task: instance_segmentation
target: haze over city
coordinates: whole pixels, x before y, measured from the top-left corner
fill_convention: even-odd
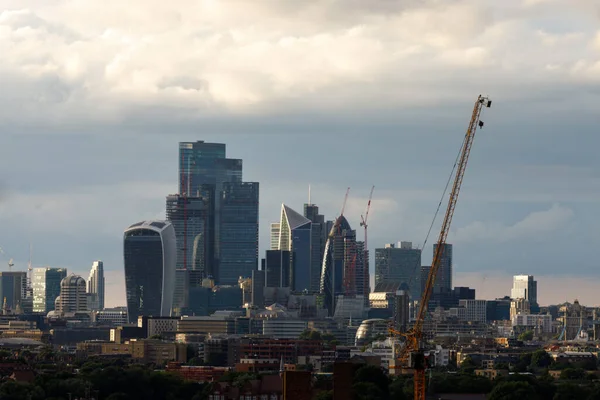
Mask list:
[[[578,300],[597,306],[598,263],[595,249],[600,239],[600,217],[595,209],[600,196],[597,124],[600,75],[600,4],[591,0],[364,2],[307,1],[303,3],[182,1],[170,5],[160,1],[92,2],[4,0],[0,12],[0,217],[0,243],[3,269],[11,257],[17,270],[25,270],[32,242],[34,266],[62,267],[85,276],[96,258],[104,260],[107,306],[124,305],[123,230],[136,221],[164,218],[165,195],[177,192],[178,141],[226,142],[228,157],[244,159],[244,180],[260,182],[260,257],[269,246],[269,223],[279,220],[281,202],[301,211],[311,184],[312,200],[329,219],[338,215],[347,186],[351,188],[345,215],[356,230],[371,187],[375,185],[369,228],[370,249],[401,240],[422,244],[465,132],[475,97],[480,93],[492,96],[495,108],[484,116],[485,129],[478,133],[448,242],[454,245],[454,283],[475,288],[480,299],[508,295],[514,273],[535,275],[541,304]],[[430,262],[432,238],[423,253],[423,263]]]

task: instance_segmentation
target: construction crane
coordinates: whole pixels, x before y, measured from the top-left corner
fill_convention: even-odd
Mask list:
[[[414,370],[414,400],[425,400],[426,389],[425,387],[427,362],[421,344],[423,333],[423,327],[429,302],[439,268],[456,205],[477,127],[482,128],[484,124],[480,119],[481,114],[484,107],[490,108],[492,103],[489,98],[480,95],[475,103],[470,121],[461,150],[459,160],[455,166],[457,168],[445,215],[435,250],[431,268],[428,275],[425,287],[420,300],[419,309],[413,327],[404,333],[390,328],[390,333],[395,336],[401,336],[405,338],[404,345],[401,349],[398,359],[399,363]]]
[[[375,186],[372,186],[369,197],[366,210],[364,215],[365,216],[361,215],[361,219],[360,226],[364,228],[364,238],[363,259],[363,263],[364,283],[365,287],[363,289],[364,293],[370,292],[366,289],[369,287],[369,268],[368,237],[367,233],[368,229],[368,218],[371,205],[371,202],[374,189]]]

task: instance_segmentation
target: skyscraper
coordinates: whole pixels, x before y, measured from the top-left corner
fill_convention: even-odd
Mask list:
[[[263,270],[265,274],[265,282],[267,287],[290,287],[291,285],[292,263],[293,257],[290,251],[284,250],[267,250],[263,265]]]
[[[175,281],[176,247],[175,231],[171,223],[164,221],[144,221],[132,225],[124,231],[124,260],[128,315],[130,322],[135,322],[140,315],[151,316],[167,316],[171,315]]]
[[[212,250],[212,265],[210,271],[218,284],[236,284],[240,274],[250,278],[252,269],[256,269],[258,264],[258,183],[242,183],[242,160],[226,158],[226,144],[198,142],[180,142],[179,147],[179,193],[187,197],[195,196],[199,198],[208,185],[214,186],[214,219],[208,223],[213,225],[214,243]]]
[[[63,268],[52,268],[47,267],[43,268],[33,268],[33,280],[32,284],[33,292],[33,311],[40,313],[47,313],[55,309],[55,300],[60,295],[61,283],[62,279],[66,277],[67,270]]]
[[[537,304],[537,281],[534,280],[534,276],[530,275],[514,275],[513,278],[513,286],[511,290],[511,299],[523,299],[528,300],[530,305],[534,306],[534,309]]]
[[[405,290],[409,291],[412,300],[418,300],[421,295],[421,250],[412,247],[412,242],[400,242],[398,248],[393,244],[386,244],[384,248],[379,248],[375,250],[375,285],[382,283],[397,283]]]
[[[271,223],[270,226],[270,250],[278,250],[279,248],[280,225],[279,221],[276,223]]]
[[[193,198],[177,194],[166,196],[166,219],[172,223],[175,230],[177,249],[175,297],[173,303],[173,308],[181,308],[187,306],[187,298],[189,283],[189,272],[194,271],[198,277],[212,277],[215,264],[214,256],[215,244],[215,215],[214,211],[215,198],[214,185],[205,184],[198,186]]]
[[[291,283],[292,290],[298,291],[311,290],[311,234],[312,222],[308,219],[284,204],[281,205],[280,230],[278,249],[288,251],[293,256]]]
[[[224,182],[220,200],[220,255],[219,268],[216,275],[217,282],[222,285],[236,285],[240,277],[251,277],[252,271],[258,269],[259,210],[259,184],[255,182]]]
[[[87,309],[86,282],[82,277],[72,274],[62,279],[60,285],[60,295],[56,300],[56,312],[63,315],[71,313],[84,312],[88,311]]]
[[[99,310],[103,310],[105,306],[105,280],[102,261],[94,261],[91,269],[87,285],[87,292],[91,294],[95,294],[97,296],[98,306]]]
[[[18,306],[22,306],[22,300],[26,295],[27,279],[26,272],[8,271],[0,272],[0,300],[3,301],[6,299],[6,303],[9,308],[14,311]]]
[[[311,249],[310,286],[310,291],[315,293],[319,291],[322,269],[322,265],[328,233],[327,224],[323,215],[319,214],[319,209],[317,205],[310,203],[304,204],[304,216],[312,222],[311,229]]]
[[[453,259],[453,249],[452,244],[445,244],[442,253],[439,268],[437,274],[436,281],[434,287],[434,291],[445,293],[450,293],[452,290]],[[433,253],[434,255],[437,248],[437,242],[433,247]]]

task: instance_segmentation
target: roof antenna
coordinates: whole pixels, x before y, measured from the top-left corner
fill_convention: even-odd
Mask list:
[[[311,186],[309,183],[308,188],[308,205],[312,205],[311,200]]]

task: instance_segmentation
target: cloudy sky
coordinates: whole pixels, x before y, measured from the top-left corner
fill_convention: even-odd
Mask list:
[[[422,244],[464,134],[475,98],[481,93],[491,96],[494,105],[482,118],[487,125],[477,135],[449,240],[455,245],[455,284],[475,287],[482,299],[509,294],[512,273],[535,274],[542,304],[578,298],[588,304],[600,304],[597,294],[600,277],[597,247],[600,241],[600,173],[598,125],[600,120],[600,3],[596,0],[312,0],[301,1],[133,0],[0,0],[0,240],[2,264],[14,257],[16,269],[26,269],[30,242],[33,246],[33,266],[58,266],[86,276],[93,260],[102,258],[108,271],[108,305],[124,304],[121,232],[129,224],[145,218],[164,218],[165,195],[176,191],[178,141],[203,140],[227,143],[229,157],[244,159],[244,180],[261,182],[261,254],[268,244],[268,223],[277,219],[282,201],[300,211],[312,184],[312,198],[329,218],[339,212],[346,187],[352,187],[346,215],[357,228],[371,185],[375,185],[370,228],[370,248],[401,240]],[[424,251],[423,264],[430,262],[434,237]]]

